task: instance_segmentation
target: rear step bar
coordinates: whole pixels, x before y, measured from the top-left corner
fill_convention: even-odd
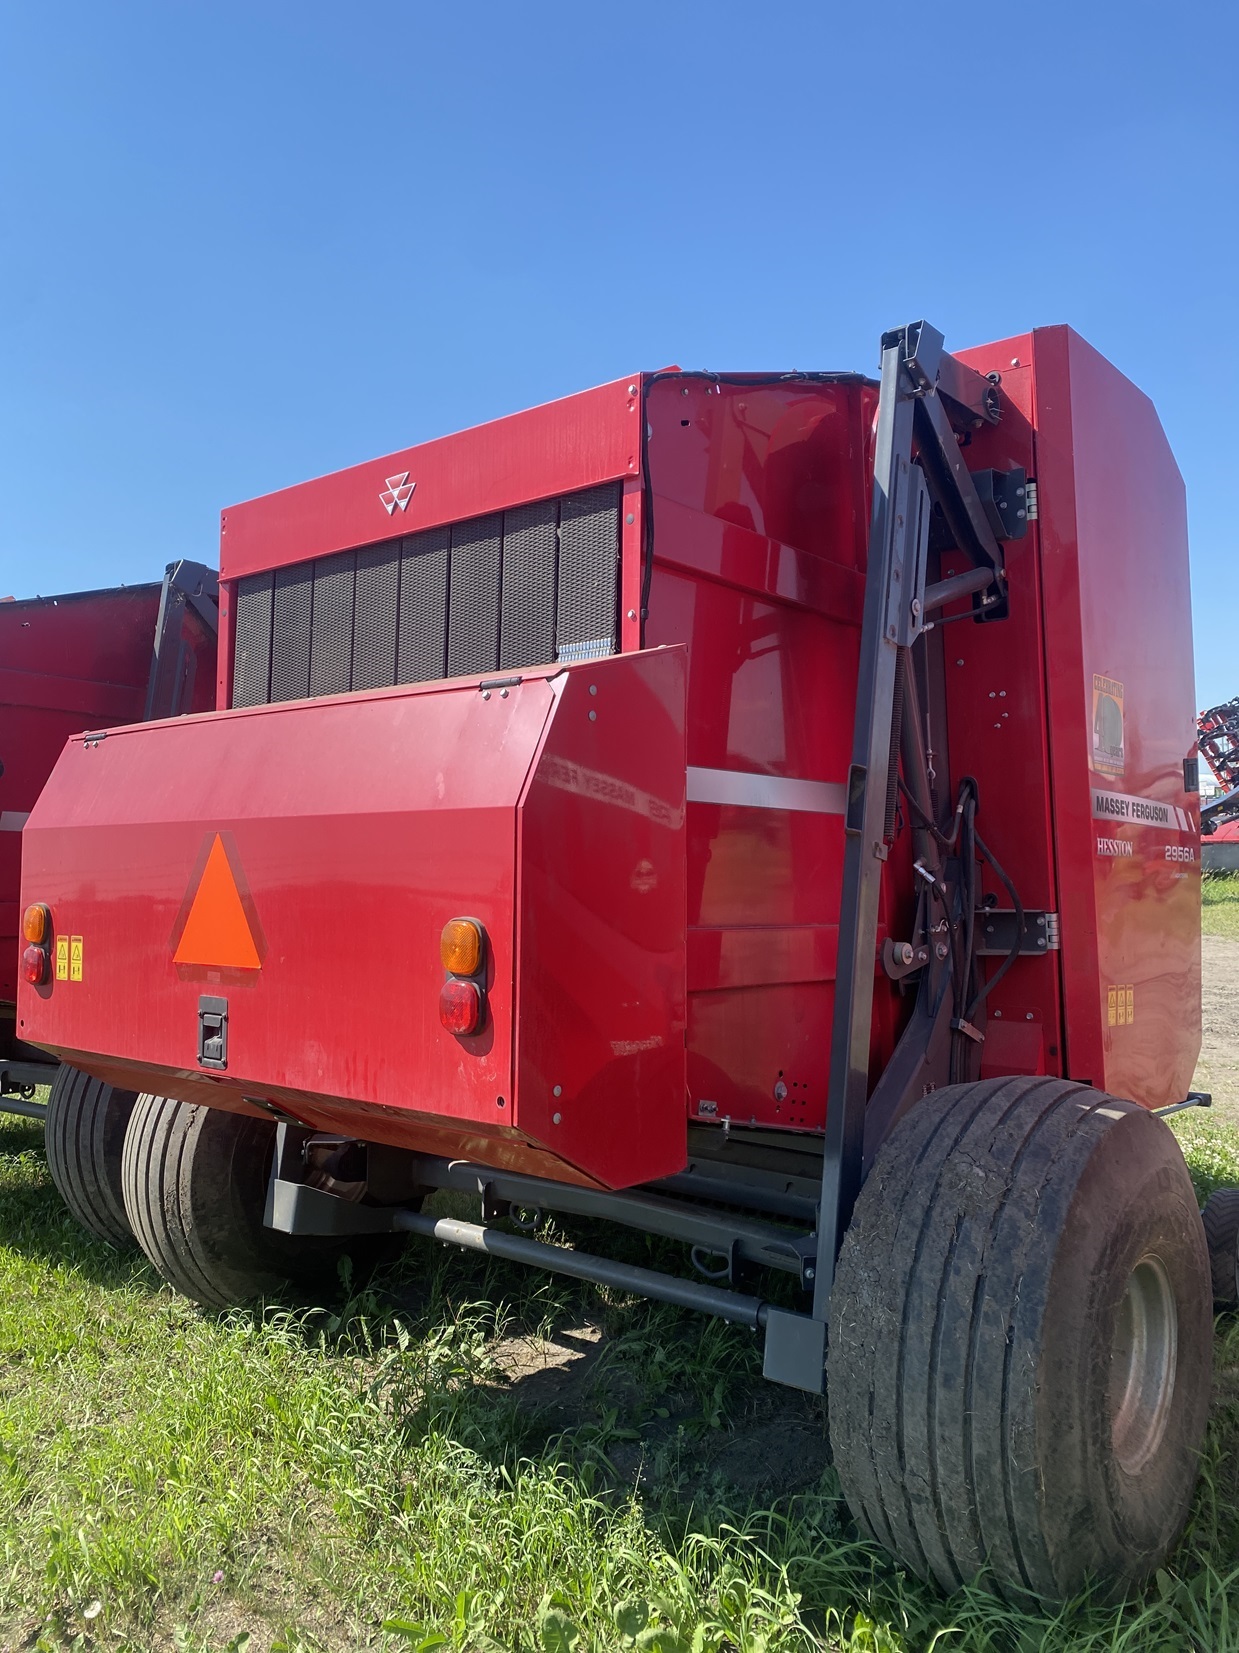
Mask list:
[[[758,1298],[512,1234],[483,1225],[401,1209],[392,1214],[393,1229],[420,1234],[447,1245],[453,1245],[625,1291],[648,1298],[704,1312],[755,1330],[765,1326],[769,1307]]]

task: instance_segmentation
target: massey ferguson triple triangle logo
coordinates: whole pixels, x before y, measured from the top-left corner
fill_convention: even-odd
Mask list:
[[[393,515],[396,508],[405,511],[417,484],[408,481],[408,471],[386,479],[386,489],[378,496],[389,516]]]

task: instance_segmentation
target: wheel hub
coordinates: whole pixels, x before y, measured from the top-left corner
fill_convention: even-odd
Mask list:
[[[1134,1266],[1119,1306],[1112,1349],[1110,1390],[1113,1446],[1118,1462],[1130,1475],[1139,1471],[1156,1450],[1164,1435],[1173,1397],[1177,1359],[1177,1309],[1166,1268],[1156,1256],[1146,1255]]]

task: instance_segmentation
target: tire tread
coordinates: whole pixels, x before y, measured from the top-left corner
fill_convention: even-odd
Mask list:
[[[1218,1310],[1227,1311],[1239,1307],[1239,1266],[1236,1261],[1239,1250],[1239,1188],[1227,1187],[1214,1190],[1202,1211],[1202,1219],[1208,1247],[1214,1305]]]
[[[1129,1132],[1173,1172],[1174,1199],[1195,1208],[1185,1167],[1168,1131],[1138,1106],[1061,1078],[1002,1077],[931,1093],[904,1118],[883,1147],[858,1202],[837,1269],[828,1360],[830,1435],[839,1477],[859,1526],[916,1571],[951,1592],[984,1571],[1012,1599],[1059,1596],[1076,1562],[1047,1509],[1032,1447],[1045,1436],[1037,1402],[1041,1317],[1060,1297],[1051,1292],[1058,1247],[1079,1182],[1109,1130]],[[1100,1512],[1096,1551],[1126,1567],[1125,1536],[1108,1510]],[[1197,1319],[1195,1262],[1184,1262],[1189,1319]],[[1193,1409],[1201,1397],[1199,1363],[1194,1353],[1186,1391]],[[1135,1554],[1130,1561],[1133,1576],[1149,1557]],[[1188,1233],[1186,1259],[1198,1253]]]
[[[77,1069],[62,1065],[55,1074],[48,1103],[44,1139],[49,1169],[59,1193],[77,1221],[98,1238],[119,1249],[132,1245],[135,1239],[123,1205],[121,1164],[126,1127],[136,1102],[135,1093],[118,1089]]]

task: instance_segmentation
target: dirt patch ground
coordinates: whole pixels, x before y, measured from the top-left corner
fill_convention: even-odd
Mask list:
[[[1203,1034],[1201,1054],[1194,1081],[1194,1088],[1213,1093],[1215,1116],[1239,1125],[1239,939],[1207,934],[1202,939],[1203,961]]]

